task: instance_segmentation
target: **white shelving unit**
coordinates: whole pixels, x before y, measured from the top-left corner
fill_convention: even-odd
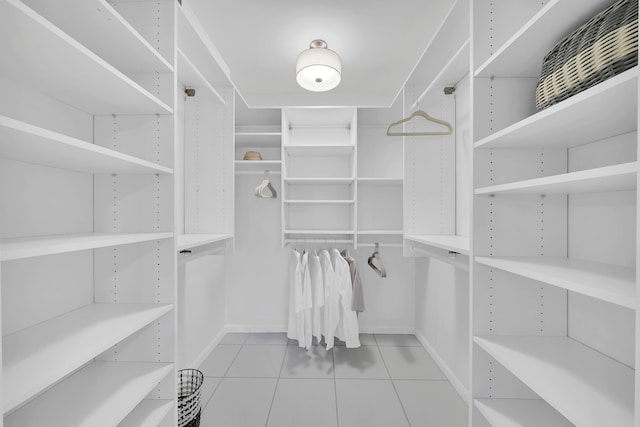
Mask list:
[[[249,109],[241,98],[237,96],[236,114],[234,140],[235,148],[235,168],[236,174],[267,175],[281,173],[282,167],[282,122],[280,109]],[[263,160],[243,160],[244,154],[248,151],[255,151],[260,153]]]
[[[472,55],[474,91],[472,95],[474,163],[473,227],[472,252],[473,271],[471,363],[473,374],[471,425],[501,426],[594,426],[609,424],[629,427],[637,424],[637,403],[634,342],[637,338],[636,315],[637,178],[638,72],[637,66],[550,107],[536,112],[534,97],[543,58],[561,38],[613,3],[607,0],[535,2],[474,2]],[[613,256],[618,250],[630,256]]]
[[[567,337],[548,337],[494,336],[492,337],[474,337],[475,343],[492,356],[571,422],[581,426],[600,426],[604,423],[613,423],[617,425],[633,425],[634,413],[634,370]]]
[[[223,242],[229,240],[233,238],[232,234],[185,234],[177,236],[177,251],[185,250],[207,245],[214,243]]]
[[[144,400],[117,426],[122,427],[154,427],[159,425],[173,408],[173,401],[153,400]]]
[[[147,394],[173,371],[172,364],[131,362],[94,362],[79,371],[73,376],[57,385],[35,399],[26,406],[22,407],[5,417],[4,426],[44,425],[54,420],[62,425],[84,426],[115,425],[125,420],[128,415]],[[87,393],[87,387],[91,387],[91,393]]]
[[[425,246],[454,252],[465,255],[469,255],[470,251],[470,240],[468,237],[451,235],[405,235],[405,240],[412,242],[418,243]]]

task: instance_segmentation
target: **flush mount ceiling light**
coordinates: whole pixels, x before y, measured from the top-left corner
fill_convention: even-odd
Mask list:
[[[321,92],[330,90],[338,86],[341,80],[341,59],[337,53],[327,48],[327,43],[323,40],[313,40],[310,45],[309,49],[302,52],[298,55],[296,66],[296,76],[298,84],[305,89],[316,92]]]

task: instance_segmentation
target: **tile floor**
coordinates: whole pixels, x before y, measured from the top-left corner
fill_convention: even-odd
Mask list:
[[[200,368],[206,377],[203,387],[201,427],[342,427],[461,427],[467,425],[467,407],[414,335],[361,335],[361,348],[349,349],[340,344],[328,351],[316,344],[308,351],[297,346],[297,342],[288,340],[285,334],[227,334]]]

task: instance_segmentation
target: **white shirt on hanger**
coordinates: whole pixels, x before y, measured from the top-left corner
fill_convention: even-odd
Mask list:
[[[335,287],[339,295],[340,304],[339,308],[340,314],[337,326],[338,336],[344,340],[348,348],[353,348],[360,347],[359,336],[359,328],[357,314],[352,308],[353,289],[349,265],[336,248],[331,250],[331,258],[334,268]]]
[[[305,308],[311,308],[310,278],[307,263],[307,254],[302,255],[296,250],[294,250],[291,257],[289,271],[289,313],[287,331],[288,338],[297,340],[300,347],[305,347],[307,342],[305,334]],[[308,288],[305,299],[305,287]]]
[[[322,268],[319,256],[315,250],[309,257],[309,267],[312,298],[312,312],[311,316],[312,328],[312,335],[316,337],[318,344],[321,340],[322,336],[322,320],[323,308],[325,304],[325,298]]]
[[[324,296],[324,336],[327,350],[333,348],[335,334],[339,319],[340,313],[339,300],[340,296],[336,284],[336,276],[329,251],[323,250],[320,255],[320,260],[323,274]]]

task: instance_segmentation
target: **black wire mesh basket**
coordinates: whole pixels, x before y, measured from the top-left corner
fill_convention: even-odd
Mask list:
[[[544,58],[541,74],[536,90],[536,109],[541,110],[566,99],[612,77],[638,65],[638,0],[620,0],[598,14],[560,41]]]
[[[201,388],[205,377],[201,371],[194,369],[184,369],[178,371],[178,427],[199,427],[200,423],[201,407]]]

